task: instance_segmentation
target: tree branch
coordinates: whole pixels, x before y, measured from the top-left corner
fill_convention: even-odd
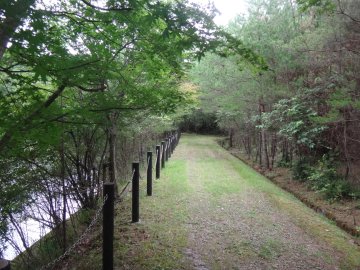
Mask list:
[[[360,20],[358,19],[356,19],[347,13],[345,11],[341,4],[340,0],[338,0],[338,5],[340,12],[338,13],[347,17],[352,21],[356,23],[360,23]]]
[[[143,110],[147,108],[145,107],[108,107],[106,108],[92,109],[88,111],[95,112],[101,112],[115,110]]]
[[[100,59],[98,59],[91,61],[87,62],[77,65],[61,69],[54,69],[48,70],[53,72],[60,71],[71,70],[81,68],[85,66],[90,65],[95,63],[100,62]]]
[[[82,2],[86,5],[94,9],[96,9],[106,11],[130,11],[133,9],[131,8],[105,8],[97,6],[96,6],[85,0],[81,0],[81,2]]]
[[[64,90],[66,86],[67,85],[63,84],[58,87],[58,88],[53,94],[49,96],[47,100],[20,123],[16,123],[13,127],[7,130],[2,136],[0,140],[0,154],[2,151],[9,142],[13,136],[15,132],[19,127],[24,128],[24,127],[28,127],[29,125],[35,117],[39,115],[43,109],[47,108],[59,97]]]
[[[83,91],[88,92],[99,92],[104,90],[108,87],[104,84],[101,85],[101,86],[94,88],[86,88],[82,86],[77,85],[79,86],[76,87]]]

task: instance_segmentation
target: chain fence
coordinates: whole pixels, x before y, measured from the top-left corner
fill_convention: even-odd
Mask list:
[[[158,160],[158,152],[160,151],[156,150],[156,156],[154,164],[156,165]],[[156,170],[156,166],[152,166],[152,170],[155,171]]]
[[[103,201],[97,210],[92,220],[89,225],[77,240],[77,241],[72,244],[62,255],[57,258],[41,268],[41,270],[47,270],[54,269],[54,267],[72,253],[77,248],[81,245],[92,229],[98,222],[104,209],[105,204],[109,197],[106,195],[103,200]],[[155,162],[150,164],[150,155],[147,159],[146,168],[148,172],[150,165],[152,170],[156,170],[156,165],[158,161],[161,162],[161,158],[167,157],[167,152],[171,147],[169,142],[166,142],[160,149],[156,149],[156,155]],[[118,196],[119,201],[123,201],[130,189],[129,188],[130,183],[132,183],[135,175],[135,168],[132,171],[131,177],[125,184]],[[139,171],[139,178],[142,179],[142,178]]]
[[[128,180],[122,190],[119,195],[119,201],[123,201],[129,191],[128,186],[129,188],[130,182],[131,184],[135,173],[135,170],[133,170],[132,173],[130,180]]]
[[[97,209],[93,219],[92,220],[89,225],[78,239],[77,241],[73,243],[73,245],[68,248],[62,255],[57,258],[41,268],[41,270],[48,270],[52,269],[61,261],[66,257],[70,255],[84,240],[86,236],[88,236],[91,230],[96,224],[99,220],[100,219],[103,208],[106,202],[108,197],[106,196],[105,196],[103,201],[99,208]]]

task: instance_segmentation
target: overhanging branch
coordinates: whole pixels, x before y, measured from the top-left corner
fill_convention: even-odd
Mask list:
[[[105,8],[94,5],[89,2],[85,0],[81,0],[81,2],[82,2],[86,5],[94,9],[96,9],[106,11],[130,11],[133,9],[131,8],[127,8],[123,7],[119,8],[111,7],[113,8]]]

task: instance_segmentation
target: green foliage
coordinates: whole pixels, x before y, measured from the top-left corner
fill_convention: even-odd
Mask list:
[[[0,185],[1,236],[6,234],[8,214],[21,212],[30,201],[34,192],[43,192],[52,198],[42,180],[52,178],[54,186],[61,178],[60,149],[65,150],[66,176],[72,186],[86,185],[93,180],[89,172],[94,167],[100,173],[102,164],[108,157],[106,140],[110,130],[133,136],[146,130],[150,132],[156,129],[160,132],[172,128],[173,115],[178,112],[178,107],[192,103],[190,94],[180,90],[180,78],[184,75],[185,59],[200,59],[208,50],[230,55],[237,54],[255,65],[264,66],[262,58],[243,45],[241,41],[229,35],[214,24],[213,20],[215,9],[210,6],[206,9],[185,1],[165,1],[151,2],[145,0],[116,3],[112,0],[99,2],[62,0],[58,1],[44,1],[21,0],[9,2],[0,7],[1,18],[0,29],[10,29],[8,35],[1,35],[0,46],[5,53],[0,55],[0,161],[1,165]]]
[[[296,96],[290,99],[284,99],[280,100],[273,106],[273,110],[271,112],[262,114],[262,125],[259,127],[264,127],[270,130],[274,130],[291,140],[294,140],[296,144],[307,147],[311,149],[314,148],[317,142],[319,134],[324,131],[326,127],[313,121],[313,118],[318,115],[312,108],[313,106],[312,101],[307,99],[307,95],[299,95],[301,96]]]
[[[356,197],[355,193],[352,193],[352,189],[349,183],[344,180],[338,173],[336,169],[336,165],[334,159],[327,156],[323,156],[321,160],[319,160],[316,166],[314,166],[308,178],[310,184],[313,189],[325,195],[326,198],[332,201],[340,199],[344,197],[349,197],[351,195]]]
[[[79,222],[81,224],[88,224],[90,223],[94,213],[94,211],[90,209],[83,209],[81,210],[77,213]]]
[[[300,8],[303,12],[309,10],[309,9],[314,7],[318,9],[321,12],[332,12],[335,10],[336,6],[333,0],[296,0]]]
[[[280,160],[276,162],[276,165],[277,167],[290,168],[292,165],[289,160],[287,160],[284,158],[280,159]],[[294,175],[292,176],[296,179],[297,179],[299,178],[295,178]]]
[[[237,57],[222,58],[208,53],[193,69],[191,75],[193,82],[197,84],[202,95],[200,106],[204,110],[216,113],[219,126],[223,129],[234,131],[235,140],[249,156],[255,159],[263,166],[272,163],[289,166],[291,162],[288,157],[298,160],[294,166],[295,178],[308,179],[308,165],[301,158],[311,157],[313,164],[325,153],[340,151],[341,159],[346,161],[349,166],[356,166],[359,137],[359,103],[358,49],[352,37],[357,36],[358,21],[357,9],[359,1],[348,0],[339,2],[328,0],[302,0],[296,1],[278,0],[260,0],[249,3],[249,15],[239,16],[228,25],[227,29],[233,36],[242,40],[244,45],[253,48],[255,52],[262,56],[269,69],[255,72],[249,65],[243,63],[237,65]],[[340,14],[322,12],[334,11],[336,7]],[[339,47],[339,39],[348,46]],[[277,162],[279,156],[289,160]],[[356,176],[352,175],[354,181]]]
[[[194,109],[191,114],[184,115],[182,120],[179,125],[181,131],[186,132],[193,132],[203,134],[215,134],[220,133],[220,131],[216,121],[216,116],[214,113],[210,113],[204,112],[203,111],[199,109]]]
[[[353,92],[357,91],[355,86],[353,86],[353,83],[348,81],[349,82],[343,82],[344,86],[339,86],[330,93],[327,101],[330,107],[330,109],[327,114],[316,120],[326,123],[330,123],[334,122],[339,121],[344,118],[344,112],[350,108],[359,109],[359,100],[352,98]]]
[[[240,70],[237,62],[239,58],[235,57],[223,58],[214,54],[206,54],[206,57],[201,60],[201,62],[195,65],[190,72],[190,78],[194,84],[198,87],[198,91],[201,96],[199,105],[204,112],[216,113],[217,122],[219,127],[226,130],[231,128],[235,125],[240,125],[246,110],[254,110],[248,100],[256,99],[250,93],[254,91],[261,91],[261,89],[258,90],[258,85],[254,79],[255,75],[251,69]],[[243,64],[247,67],[250,65]]]
[[[297,159],[292,166],[291,171],[292,169],[292,175],[294,179],[298,180],[303,182],[308,180],[308,178],[310,175],[311,171],[311,167],[312,161],[310,158],[306,157],[301,157]]]

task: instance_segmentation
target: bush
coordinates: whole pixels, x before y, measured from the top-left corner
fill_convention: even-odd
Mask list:
[[[352,199],[356,200],[354,199],[360,199],[360,188],[358,187],[354,188],[352,188],[350,193],[349,195]],[[356,206],[359,210],[360,208],[360,202],[358,202],[358,206]]]
[[[290,161],[289,161],[284,158],[282,159],[278,161],[277,160],[276,167],[291,168],[292,165]]]
[[[311,167],[311,161],[309,158],[305,157],[300,157],[299,159],[295,161],[292,167],[292,175],[294,179],[298,180],[303,182],[307,180],[310,175]]]
[[[351,190],[350,184],[343,180],[336,180],[323,186],[323,187],[319,192],[323,193],[328,200],[333,201],[340,199],[344,197],[349,197]]]
[[[201,110],[195,110],[189,115],[185,115],[179,125],[181,131],[184,132],[192,132],[202,134],[219,134],[222,132],[221,131],[217,123],[216,113],[210,113],[204,112]]]
[[[333,159],[327,156],[323,156],[322,160],[319,160],[316,166],[310,170],[310,174],[308,177],[308,179],[312,188],[313,189],[325,195],[326,198],[332,201],[340,199],[344,197],[349,197],[353,195],[351,187],[349,183],[347,182],[337,173],[335,163]]]

